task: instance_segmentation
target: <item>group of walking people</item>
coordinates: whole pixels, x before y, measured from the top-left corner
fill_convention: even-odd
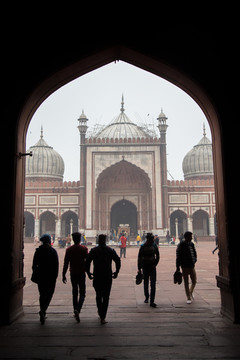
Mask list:
[[[69,267],[72,290],[72,299],[74,315],[77,322],[80,323],[80,314],[86,295],[86,273],[93,284],[96,294],[96,303],[101,324],[106,324],[106,318],[112,284],[112,280],[117,278],[121,267],[121,261],[116,251],[110,247],[106,245],[106,234],[101,234],[98,238],[98,246],[92,248],[88,253],[88,248],[81,244],[81,233],[75,232],[72,236],[74,244],[66,249],[62,273],[62,280],[64,284],[67,282],[66,274]],[[54,292],[59,269],[59,264],[57,251],[51,245],[51,236],[45,233],[40,239],[42,245],[36,249],[33,259],[33,263],[32,267],[33,271],[31,280],[38,284],[40,309],[39,314],[41,323],[45,324],[46,313]],[[138,274],[143,279],[145,300],[144,303],[149,303],[152,308],[158,307],[155,302],[157,270],[156,269],[160,259],[160,255],[158,247],[155,242],[152,233],[147,233],[146,237],[146,241],[139,249],[137,262]],[[190,304],[193,298],[193,290],[196,284],[196,279],[195,264],[197,260],[196,248],[192,242],[192,233],[187,231],[184,235],[185,240],[178,244],[176,255],[176,267],[178,272],[181,266],[187,299],[187,303]],[[115,262],[115,272],[112,268],[112,262]],[[189,287],[189,277],[192,279],[191,287]],[[91,268],[93,262],[93,271]]]

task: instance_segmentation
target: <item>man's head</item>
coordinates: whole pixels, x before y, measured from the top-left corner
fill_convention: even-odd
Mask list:
[[[106,235],[104,234],[100,234],[98,240],[99,245],[103,245],[106,244]]]
[[[149,243],[153,243],[154,241],[154,235],[151,233],[147,233],[146,238],[147,238],[147,242]]]
[[[184,233],[184,237],[186,241],[190,242],[192,239],[192,232],[187,231]]]
[[[81,241],[81,233],[77,232],[73,232],[75,233],[72,233],[72,238],[74,242],[74,244],[79,244]]]
[[[51,236],[48,234],[43,234],[40,239],[40,241],[44,244],[51,244]]]

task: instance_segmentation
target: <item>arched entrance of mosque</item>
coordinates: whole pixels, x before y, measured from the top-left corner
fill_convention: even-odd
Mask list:
[[[78,215],[74,212],[69,210],[62,215],[61,220],[61,237],[66,237],[72,233],[78,231]]]
[[[25,242],[26,240],[27,239],[32,239],[34,236],[34,228],[35,222],[33,214],[28,211],[25,211],[24,214],[25,223],[24,232]]]
[[[117,224],[129,224],[127,218],[131,218],[131,232],[134,236],[139,229],[150,230],[153,226],[154,218],[150,215],[153,214],[152,203],[152,195],[150,179],[143,169],[137,166],[123,159],[123,160],[112,165],[102,171],[98,177],[96,185],[94,215],[95,213],[95,226],[101,231],[108,231],[112,228],[117,231]]]
[[[193,228],[193,233],[197,235],[198,236],[208,236],[209,234],[209,216],[207,212],[203,210],[200,209],[193,213],[192,220],[193,220],[192,224]]]
[[[49,234],[54,238],[55,236],[55,218],[56,220],[55,214],[50,211],[44,211],[40,216],[40,234],[48,233]]]
[[[178,236],[186,231],[187,231],[187,214],[181,210],[177,210],[173,212],[170,217],[170,234],[174,236]]]
[[[216,204],[218,223],[218,237],[220,252],[220,267],[218,281],[218,285],[221,289],[222,303],[222,313],[232,317],[236,321],[240,321],[239,292],[237,283],[233,290],[230,287],[231,280],[229,262],[235,260],[234,253],[231,253],[231,259],[229,260],[229,246],[226,221],[227,217],[225,193],[225,183],[223,173],[222,137],[220,123],[217,110],[205,90],[195,82],[189,76],[176,66],[172,66],[171,59],[171,54],[169,62],[163,62],[159,59],[145,55],[145,51],[141,53],[121,45],[117,45],[101,51],[96,49],[93,54],[84,57],[68,66],[61,66],[56,64],[56,70],[52,69],[52,75],[43,77],[42,80],[30,94],[24,103],[22,110],[18,117],[17,132],[15,137],[16,141],[14,148],[15,153],[25,153],[26,135],[29,124],[34,113],[43,101],[56,90],[62,86],[82,75],[98,68],[113,61],[120,60],[126,61],[141,68],[151,72],[156,75],[164,78],[188,93],[199,105],[205,113],[211,127],[213,142],[214,164],[216,200]],[[4,309],[2,322],[6,323],[12,321],[20,314],[22,305],[22,289],[24,285],[24,280],[21,263],[22,263],[22,256],[21,252],[23,239],[24,196],[24,175],[25,171],[24,162],[20,157],[14,163],[14,181],[13,202],[12,235],[14,251],[11,248],[12,260],[9,266],[12,270],[13,277],[9,277],[11,284],[6,285],[8,288],[17,281],[19,287],[13,292],[3,291],[6,297],[6,301],[11,302],[11,307],[7,314]],[[237,265],[233,262],[231,269],[235,269]]]
[[[130,234],[128,235],[135,236],[137,233],[137,209],[135,205],[131,202],[127,200],[123,199],[114,204],[111,209],[111,229],[115,231],[116,235],[118,233],[121,228],[121,226],[124,227],[129,227]]]

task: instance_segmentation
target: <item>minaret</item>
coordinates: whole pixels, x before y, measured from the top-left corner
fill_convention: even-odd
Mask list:
[[[166,229],[168,228],[168,196],[167,175],[167,163],[166,142],[166,134],[167,128],[168,126],[166,122],[167,118],[165,114],[163,113],[163,109],[161,109],[161,113],[157,119],[158,120],[158,124],[157,126],[159,130],[160,134],[160,157],[161,175],[162,197],[162,212],[163,228]]]
[[[88,128],[87,124],[88,120],[85,114],[84,115],[84,110],[82,110],[82,113],[78,119],[79,123],[79,124],[78,128],[80,133],[81,139],[80,139],[81,141],[81,145],[82,143],[83,138],[85,141],[85,136]]]
[[[85,226],[86,220],[85,222],[86,206],[86,154],[85,139],[86,133],[88,128],[87,123],[88,120],[82,109],[82,113],[78,119],[79,123],[78,127],[80,135],[80,215],[80,221],[79,225],[80,227],[80,231],[85,230]]]
[[[87,124],[88,120],[82,109],[82,113],[78,119],[79,123],[78,127],[80,135],[80,181],[81,183],[81,178],[84,173],[82,167],[84,162],[82,157],[83,157],[85,150],[85,138],[88,127]]]

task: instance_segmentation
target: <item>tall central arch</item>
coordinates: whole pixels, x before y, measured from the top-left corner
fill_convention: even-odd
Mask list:
[[[132,220],[132,234],[135,235],[137,231],[142,229],[147,230],[152,228],[153,222],[152,213],[153,215],[152,202],[152,195],[150,179],[146,173],[139,167],[125,160],[122,160],[109,167],[102,171],[97,180],[96,195],[95,207],[94,211],[95,215],[95,227],[100,230],[105,231],[109,231],[114,224],[115,231],[118,224],[122,223],[117,220],[117,210],[122,218],[123,223],[128,223],[124,214],[124,208],[128,210],[128,216],[130,216]],[[113,205],[117,203],[119,205]],[[134,208],[137,210],[134,212]]]

